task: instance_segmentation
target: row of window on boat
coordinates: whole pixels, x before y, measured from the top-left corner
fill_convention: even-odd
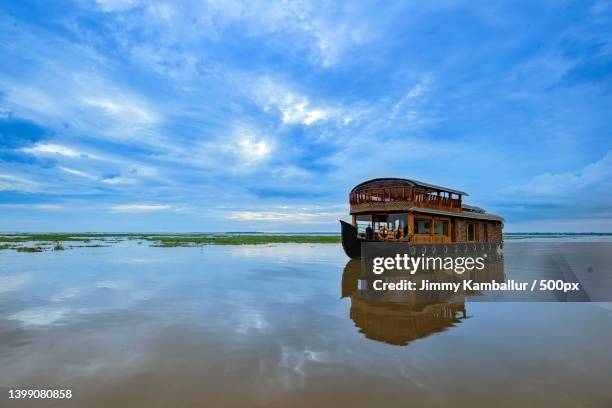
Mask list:
[[[402,240],[407,238],[410,234],[426,236],[449,236],[449,232],[450,218],[430,217],[415,215],[413,224],[410,229],[408,222],[408,213],[393,214],[361,215],[356,216],[357,229],[360,236],[370,240],[376,239],[381,240]],[[467,223],[466,241],[478,241],[478,231],[474,223]]]

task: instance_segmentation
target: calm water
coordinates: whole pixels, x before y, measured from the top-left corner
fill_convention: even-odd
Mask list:
[[[608,303],[504,303],[457,299],[445,303],[417,305],[371,303],[358,293],[356,273],[338,245],[212,246],[197,248],[155,248],[124,241],[111,247],[74,249],[61,252],[23,253],[0,250],[0,406],[153,407],[212,406],[234,407],[341,406],[433,407],[454,406],[612,407],[612,306]],[[509,276],[535,273],[527,255],[546,249],[547,244],[507,243],[505,273]],[[68,401],[8,401],[8,388],[71,388],[75,397]]]

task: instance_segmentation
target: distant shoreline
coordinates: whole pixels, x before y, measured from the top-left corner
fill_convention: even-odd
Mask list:
[[[583,233],[559,233],[545,232],[525,233],[522,232],[518,233],[504,233],[504,239],[514,240],[515,239],[543,238],[562,238],[579,237],[602,236],[612,236],[612,232],[604,233],[597,233],[593,232]]]
[[[84,233],[0,233],[0,250],[15,250],[19,252],[30,252],[59,251],[67,249],[87,247],[107,247],[122,241],[135,241],[141,244],[146,242],[152,247],[168,248],[173,247],[192,247],[208,245],[253,245],[293,243],[298,244],[341,244],[341,235],[334,233],[274,233],[252,232],[210,233],[97,233],[87,232]],[[612,237],[612,233],[542,233],[504,233],[504,239],[508,241],[562,239],[577,239],[587,237]]]
[[[259,231],[238,231],[216,232],[95,232],[89,231],[67,232],[42,231],[38,232],[0,231],[0,237],[25,236],[32,236],[93,237],[131,237],[162,236],[247,236],[334,236],[340,236],[340,232],[329,232],[313,231],[309,232]],[[612,232],[505,232],[503,237],[524,236],[552,236],[556,237],[565,236],[612,236]]]

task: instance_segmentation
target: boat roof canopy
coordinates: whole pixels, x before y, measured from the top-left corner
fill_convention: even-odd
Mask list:
[[[421,187],[428,190],[448,192],[460,195],[468,195],[466,192],[435,185],[411,179],[399,178],[376,178],[361,183],[354,187],[350,192],[355,192],[366,189],[408,187]]]

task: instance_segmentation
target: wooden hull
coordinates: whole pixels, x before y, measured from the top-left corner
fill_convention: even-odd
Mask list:
[[[404,242],[408,247],[409,253],[413,256],[418,254],[436,256],[463,256],[467,254],[479,254],[490,253],[496,256],[501,256],[503,247],[503,243],[479,242],[423,243],[412,243]],[[352,259],[360,259],[362,255],[362,248],[361,244],[367,242],[375,242],[380,243],[386,241],[371,241],[358,237],[356,228],[352,225],[344,221],[340,221],[341,225],[342,241],[342,246],[346,255]],[[398,241],[388,241],[391,244]]]
[[[341,225],[342,241],[342,246],[347,256],[353,259],[361,259],[361,243],[366,241],[358,237],[357,233],[357,229],[352,225],[344,221],[340,221]]]

